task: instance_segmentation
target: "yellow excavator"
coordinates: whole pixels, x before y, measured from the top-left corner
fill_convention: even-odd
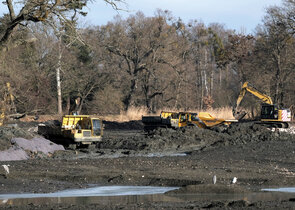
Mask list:
[[[238,111],[239,106],[245,95],[247,91],[248,92],[252,94],[258,98],[263,102],[261,106],[261,109],[260,124],[268,125],[270,127],[288,128],[289,126],[288,122],[292,121],[291,120],[291,113],[290,109],[284,108],[279,108],[277,105],[273,104],[271,97],[261,92],[248,82],[245,82],[242,87],[236,103],[232,111],[235,118],[235,119],[240,120],[247,114],[245,111]]]

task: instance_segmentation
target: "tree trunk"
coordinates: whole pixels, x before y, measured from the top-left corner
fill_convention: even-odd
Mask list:
[[[71,103],[70,102],[70,96],[67,97],[66,111],[67,114],[70,114]]]
[[[207,96],[209,93],[209,91],[207,79],[207,73],[206,71],[208,70],[207,65],[208,60],[207,59],[207,49],[205,49],[204,63],[203,72],[203,76],[204,84],[206,92],[205,91],[204,96]]]
[[[276,60],[276,66],[275,83],[275,93],[274,102],[275,104],[279,104],[281,103],[280,99],[279,95],[280,97],[281,88],[282,84],[281,83],[281,62],[279,53],[275,56]]]
[[[123,101],[125,108],[126,112],[131,104],[132,97],[135,91],[136,87],[136,78],[133,78],[130,82],[130,86],[129,93],[125,97]],[[135,77],[134,75],[133,77]]]
[[[57,102],[58,104],[58,114],[61,115],[62,115],[62,101],[61,84],[60,74],[61,70],[61,61],[62,57],[61,42],[61,37],[59,37],[58,50],[58,61],[56,71],[57,90],[57,94],[58,98]]]
[[[204,91],[205,87],[204,89],[203,75],[203,70],[201,70],[200,78],[201,82],[200,80],[201,84],[201,89],[200,93],[201,92],[200,104],[200,108],[202,111],[203,107],[203,103]]]
[[[78,110],[77,108],[78,114],[80,114],[82,113],[82,109],[85,99],[86,98],[78,98],[81,99],[79,101]]]
[[[211,81],[210,86],[210,95],[212,96],[213,95],[214,81],[214,70],[212,67],[211,72],[211,74],[210,83]]]
[[[177,85],[176,93],[176,97],[175,101],[174,108],[175,109],[177,110],[179,99],[181,84],[181,80],[180,77]]]
[[[222,87],[222,69],[219,69],[219,86],[221,90]]]

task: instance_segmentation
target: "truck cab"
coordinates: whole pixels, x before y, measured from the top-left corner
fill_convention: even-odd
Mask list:
[[[103,126],[102,122],[103,121],[98,118],[94,117],[91,117],[87,115],[66,115],[63,117],[62,124],[62,135],[65,137],[73,140],[73,143],[75,143],[79,145],[82,144],[87,145],[92,144],[96,144],[101,141],[102,141],[103,130]]]

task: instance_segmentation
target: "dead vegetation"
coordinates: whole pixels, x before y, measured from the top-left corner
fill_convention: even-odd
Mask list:
[[[121,114],[117,115],[105,115],[101,116],[101,118],[107,121],[126,122],[134,120],[141,120],[142,116],[149,116],[160,115],[162,110],[155,111],[157,112],[155,113],[149,113],[146,107],[131,107],[126,111],[121,112]],[[213,116],[217,118],[230,119],[234,119],[233,115],[232,114],[232,108],[230,107],[223,107],[221,108],[214,108],[203,110],[185,110],[188,112],[197,112],[195,113],[204,112],[208,112]],[[163,112],[168,110],[172,112],[181,112],[185,111],[182,109],[178,109],[180,110],[175,109],[163,108]]]

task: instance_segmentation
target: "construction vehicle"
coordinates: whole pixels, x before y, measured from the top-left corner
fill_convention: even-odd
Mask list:
[[[102,141],[103,131],[103,125],[102,121],[98,118],[87,115],[64,115],[61,124],[57,122],[41,124],[38,125],[38,133],[42,135],[51,139],[63,139],[61,143],[66,145],[73,149],[80,146],[85,145],[98,145]]]
[[[25,114],[21,114],[17,113],[17,110],[14,101],[14,95],[13,97],[11,86],[9,82],[6,83],[6,88],[4,92],[3,101],[0,102],[0,126],[3,126],[5,122],[6,124],[8,119],[17,119],[21,118],[25,116]]]
[[[183,113],[170,112],[162,111],[160,115],[161,116],[142,116],[142,121],[144,125],[144,130],[147,131],[162,127],[163,128],[181,128],[187,126],[187,115]]]
[[[228,120],[216,118],[214,117],[210,114],[206,112],[195,113],[193,112],[172,112],[162,111],[160,115],[161,116],[142,116],[142,121],[144,125],[144,129],[145,131],[149,131],[158,128],[174,128],[174,129],[187,127],[188,126],[196,126],[202,128],[215,128],[219,127],[219,128],[228,126],[233,122],[237,122],[237,120]]]
[[[252,94],[261,100],[262,100],[260,120],[261,121],[257,122],[257,123],[266,125],[270,127],[288,128],[289,126],[288,122],[292,121],[291,120],[291,113],[290,109],[284,108],[279,108],[277,105],[273,104],[271,97],[261,92],[248,82],[245,82],[242,87],[240,92],[236,103],[233,107],[232,113],[233,112],[234,119],[241,120],[247,113],[244,111],[238,111],[239,106],[245,95],[247,91],[248,92]]]
[[[222,118],[216,118],[209,113],[207,112],[200,112],[198,113],[189,113],[188,123],[196,126],[202,128],[224,128],[228,127],[231,123],[237,122],[237,120],[226,120]]]

